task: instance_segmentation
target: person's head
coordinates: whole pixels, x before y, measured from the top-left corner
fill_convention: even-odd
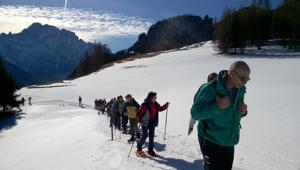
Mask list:
[[[151,92],[148,93],[146,100],[154,103],[155,102],[156,102],[157,95],[156,97],[157,93],[151,91]]]
[[[228,75],[229,75],[231,83],[235,88],[239,88],[246,84],[250,79],[249,77],[250,75],[250,68],[246,62],[240,60],[238,61],[234,61],[236,62],[232,63],[229,69]]]
[[[132,100],[132,96],[129,94],[128,93],[125,97],[126,102],[130,102]]]
[[[123,102],[123,97],[121,95],[117,97],[117,101],[121,102],[122,100]]]
[[[210,73],[207,78],[207,82],[214,81],[212,80],[217,80],[217,78],[218,74],[214,72],[212,73]]]

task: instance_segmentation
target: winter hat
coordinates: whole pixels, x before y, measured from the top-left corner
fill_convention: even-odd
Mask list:
[[[132,98],[131,94],[128,94],[124,97],[127,98]]]

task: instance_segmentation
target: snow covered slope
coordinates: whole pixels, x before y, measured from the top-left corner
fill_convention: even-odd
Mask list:
[[[249,115],[242,120],[241,139],[236,148],[234,166],[234,170],[300,170],[300,164],[300,113],[300,92],[299,88],[300,76],[299,66],[300,58],[259,58],[255,57],[243,58],[230,58],[218,55],[214,52],[211,44],[208,43],[201,47],[184,50],[163,53],[153,58],[147,58],[116,64],[97,73],[71,81],[31,89],[25,88],[21,90],[22,95],[32,96],[32,106],[26,106],[22,109],[26,112],[17,121],[15,126],[0,132],[0,170],[13,170],[28,169],[33,170],[44,169],[48,170],[57,169],[77,170],[88,169],[182,169],[188,170],[201,169],[202,158],[198,144],[196,130],[191,136],[187,136],[187,130],[193,96],[198,87],[205,81],[208,73],[228,68],[233,61],[240,59],[244,60],[252,67],[251,80],[247,85],[246,102],[249,108]],[[110,141],[110,131],[108,127],[108,118],[104,115],[98,116],[92,106],[96,98],[109,98],[130,93],[140,104],[150,90],[158,92],[158,101],[162,104],[167,101],[171,103],[168,112],[167,137],[165,142],[163,139],[165,112],[160,113],[160,122],[156,132],[155,149],[163,157],[159,159],[149,159],[137,158],[133,153],[129,159],[127,156],[131,146],[126,142],[129,136],[123,134],[119,140],[119,132],[115,134],[116,141]],[[79,94],[83,99],[86,109],[79,108],[77,104]]]

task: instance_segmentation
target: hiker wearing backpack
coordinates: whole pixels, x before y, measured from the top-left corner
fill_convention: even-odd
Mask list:
[[[169,104],[168,102],[166,103],[162,106],[156,101],[158,95],[154,92],[149,92],[144,102],[141,106],[141,108],[138,112],[138,120],[141,125],[142,129],[142,137],[137,144],[137,153],[136,151],[137,156],[144,156],[145,154],[142,150],[142,146],[143,146],[147,137],[149,136],[149,139],[148,154],[152,156],[157,156],[153,149],[154,147],[154,138],[155,128],[158,124],[159,112],[164,110],[168,108]]]
[[[210,73],[207,78],[207,82],[216,81],[217,79],[218,74],[214,72],[212,73]],[[195,125],[196,121],[191,118],[190,119],[188,131],[188,135],[190,135],[192,133],[194,125]],[[195,95],[193,101],[194,103],[196,98],[196,97],[199,92],[201,88],[204,84],[198,89],[198,90]]]
[[[113,109],[113,104],[116,100],[117,99],[113,98],[107,103],[107,115],[110,119],[110,122],[109,127],[115,126],[116,122],[115,124],[115,115]]]
[[[116,129],[121,130],[121,115],[123,110],[124,104],[123,98],[120,94],[120,96],[118,96],[116,101],[113,104],[112,109],[114,113],[115,123],[115,125]]]
[[[231,170],[234,158],[234,146],[239,142],[240,126],[240,122],[241,118],[247,115],[247,106],[244,102],[244,96],[246,92],[245,84],[251,79],[249,78],[250,72],[250,67],[243,61],[237,61],[232,63],[229,70],[224,70],[219,73],[217,81],[213,81],[205,84],[200,90],[196,97],[191,109],[191,115],[194,120],[198,121],[198,139],[204,160],[204,170]]]
[[[120,111],[121,115],[121,124],[122,132],[123,134],[127,134],[128,133],[127,130],[128,119],[127,112],[125,108],[125,104],[126,104],[124,100],[122,98],[123,102],[122,100],[121,113]]]
[[[99,99],[99,115],[101,111],[101,114],[104,114],[106,106],[106,100],[104,99]]]
[[[133,97],[129,94],[125,96],[126,103],[125,101],[125,107],[124,112],[126,112],[129,120],[130,128],[131,137],[128,141],[128,142],[132,142],[136,139],[134,138],[140,138],[140,133],[137,124],[137,111],[139,110],[140,106]]]

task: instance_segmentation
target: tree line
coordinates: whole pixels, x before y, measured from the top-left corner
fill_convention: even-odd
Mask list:
[[[0,118],[2,114],[6,112],[10,112],[11,110],[7,108],[19,107],[21,101],[18,101],[17,98],[19,95],[16,94],[17,87],[15,82],[11,75],[8,73],[6,71],[4,67],[3,61],[2,60],[0,56],[0,106],[1,108],[0,113],[1,111]]]
[[[250,46],[254,46],[258,49],[267,44],[273,43],[298,51],[300,50],[300,0],[284,0],[282,4],[275,9],[270,9],[255,3],[251,6],[242,8],[238,10],[225,9],[221,20],[215,24],[214,36],[214,40],[216,43],[219,50],[223,53],[229,54],[244,53],[245,47]]]
[[[116,53],[113,54],[110,49],[106,44],[102,44],[99,42],[95,44],[94,43],[94,48],[92,52],[91,53],[87,52],[86,52],[84,57],[80,60],[79,64],[70,75],[70,76],[67,78],[72,79],[87,75],[94,72],[98,71],[100,68],[113,63],[114,62],[119,61],[123,59],[138,54],[131,51],[125,50],[121,50]]]

